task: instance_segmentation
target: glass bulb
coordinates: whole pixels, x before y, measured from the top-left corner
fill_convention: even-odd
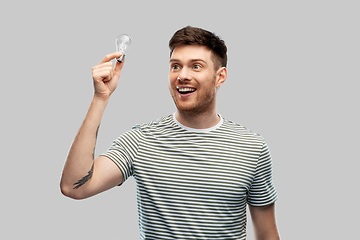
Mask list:
[[[116,50],[117,52],[121,52],[124,54],[119,58],[116,60],[119,62],[123,62],[125,55],[125,50],[129,48],[130,47],[132,43],[132,40],[129,35],[123,34],[117,37],[115,41],[116,46]]]

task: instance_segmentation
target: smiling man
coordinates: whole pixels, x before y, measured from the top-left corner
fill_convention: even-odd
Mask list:
[[[179,39],[177,43],[175,38],[170,43],[170,47],[173,48],[172,55],[170,61],[169,86],[170,92],[177,108],[176,117],[179,121],[184,123],[189,126],[200,129],[210,127],[216,125],[220,119],[216,111],[216,95],[218,87],[226,81],[227,73],[226,66],[220,67],[214,65],[219,65],[214,58],[212,51],[205,46],[193,45],[183,45],[181,42],[183,38]]]
[[[98,130],[102,116],[111,95],[116,88],[124,62],[113,65],[110,60],[120,57],[120,53],[108,54],[93,70],[93,78],[95,93],[87,115],[74,141],[65,164],[61,184],[61,189],[64,195],[76,199],[87,198],[121,184],[132,175],[137,183],[137,191],[140,239],[246,239],[246,206],[249,205],[256,238],[270,240],[279,239],[276,223],[274,203],[277,197],[272,177],[272,162],[269,150],[263,138],[240,125],[228,120],[217,113],[216,104],[217,91],[227,78],[227,49],[223,40],[210,32],[199,28],[186,27],[176,32],[169,43],[170,53],[169,89],[177,109],[175,113],[149,123],[137,125],[114,141],[110,148],[95,160],[93,154]]]

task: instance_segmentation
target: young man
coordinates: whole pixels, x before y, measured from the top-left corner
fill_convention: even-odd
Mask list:
[[[109,150],[97,158],[93,157],[97,134],[103,113],[111,95],[116,89],[123,63],[117,63],[114,68],[110,60],[120,57],[121,53],[113,53],[106,56],[97,66],[93,67],[93,76],[95,92],[91,105],[84,121],[74,141],[65,164],[61,184],[61,189],[64,195],[76,199],[87,198],[121,184],[131,175],[135,178],[137,185],[140,239],[246,239],[246,204],[249,204],[255,231],[256,239],[279,239],[275,218],[274,203],[277,197],[272,178],[272,160],[267,146],[263,138],[241,126],[230,121],[217,114],[216,105],[216,97],[218,89],[227,79],[227,49],[224,42],[212,33],[199,28],[185,27],[175,33],[169,43],[170,55],[169,90],[177,108],[175,113],[146,124],[137,125],[114,141]]]

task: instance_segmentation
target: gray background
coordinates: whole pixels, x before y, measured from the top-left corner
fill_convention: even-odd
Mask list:
[[[359,58],[360,54],[359,5],[358,1],[118,1],[22,1],[2,2],[0,8],[1,40],[1,95],[1,151],[2,155],[0,180],[1,188],[1,239],[138,239],[135,183],[131,177],[123,186],[82,201],[72,200],[60,195],[59,184],[63,165],[72,141],[88,109],[93,93],[91,70],[105,55],[115,50],[114,41],[118,34],[127,33],[132,36],[134,43],[128,54],[119,85],[110,102],[104,116],[98,138],[97,155],[106,150],[114,139],[137,123],[146,122],[175,111],[167,83],[169,52],[167,44],[173,33],[186,25],[201,27],[213,31],[224,39],[228,47],[228,79],[219,92],[218,111],[225,117],[239,123],[264,136],[272,152],[274,164],[274,177],[279,197],[277,204],[277,220],[282,239],[354,239],[357,235],[359,208],[358,179],[359,109]],[[249,239],[253,239],[251,223],[249,223]]]

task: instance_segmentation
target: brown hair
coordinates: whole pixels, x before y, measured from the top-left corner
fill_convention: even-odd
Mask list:
[[[203,29],[189,26],[188,26],[181,29],[174,33],[173,37],[169,41],[170,54],[170,58],[175,48],[182,45],[199,45],[207,47],[213,53],[214,57],[213,61],[214,61],[215,70],[221,67],[226,67],[227,63],[227,48],[224,41],[217,36],[215,34]]]

